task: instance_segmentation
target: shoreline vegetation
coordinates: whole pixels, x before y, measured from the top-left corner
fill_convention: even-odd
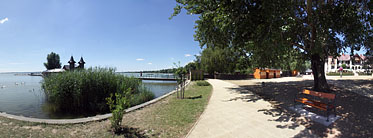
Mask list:
[[[116,93],[121,94],[130,89],[131,98],[129,100],[129,106],[137,105],[145,102],[154,99],[155,95],[143,86],[141,80],[132,77],[128,77],[115,73],[115,70],[111,68],[96,68],[80,69],[73,71],[69,71],[53,74],[49,76],[46,76],[42,82],[42,87],[46,96],[46,100],[52,106],[48,109],[58,112],[77,114],[87,116],[99,113],[108,113],[109,109],[106,98],[107,98]]]
[[[175,93],[153,104],[138,110],[125,114],[122,122],[124,127],[122,133],[118,134],[113,134],[110,130],[110,119],[79,124],[57,125],[52,125],[37,123],[26,122],[0,117],[0,123],[3,127],[0,127],[0,135],[7,137],[124,137],[181,137],[187,134],[204,110],[211,95],[212,89],[212,85],[202,86],[197,85],[197,82],[193,81],[192,84],[187,87],[185,94],[186,99],[177,99]],[[203,84],[207,84],[204,81]]]

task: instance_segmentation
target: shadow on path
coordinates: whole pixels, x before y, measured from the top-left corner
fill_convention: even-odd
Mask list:
[[[242,85],[238,88],[230,88],[235,92],[242,95],[227,101],[242,100],[248,102],[255,102],[258,100],[263,99],[271,103],[273,107],[272,109],[262,109],[257,111],[264,114],[279,118],[270,121],[284,122],[293,121],[294,123],[287,125],[278,125],[277,128],[290,129],[298,128],[299,124],[303,125],[307,128],[295,137],[309,137],[309,135],[315,134],[322,137],[330,136],[341,137],[373,137],[373,99],[363,95],[355,93],[361,91],[367,93],[373,93],[373,80],[328,80],[329,83],[336,96],[337,115],[342,117],[331,125],[327,127],[321,124],[314,122],[308,118],[302,117],[288,108],[294,105],[293,100],[296,94],[306,88],[309,89],[313,87],[313,80],[304,80],[302,81],[276,82],[266,82],[265,87],[262,87],[260,83],[258,83],[251,85]],[[351,92],[351,86],[347,85],[336,85],[342,82],[345,84],[351,84],[354,86],[366,86],[362,89],[358,89],[361,87],[353,87],[356,92]],[[307,108],[306,110],[323,115],[325,113],[313,108]]]

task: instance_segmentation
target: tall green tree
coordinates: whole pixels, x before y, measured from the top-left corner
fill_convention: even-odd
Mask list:
[[[373,56],[367,56],[367,58],[363,63],[363,68],[366,69],[372,69],[373,67]]]
[[[206,48],[202,51],[200,59],[201,65],[201,67],[204,71],[209,73],[212,74],[215,72],[224,73],[229,73],[234,71],[235,67],[235,60],[234,55],[229,49],[225,49],[217,47],[213,48]]]
[[[280,66],[281,69],[290,71],[295,70],[302,72],[306,71],[307,69],[311,68],[310,63],[310,61],[305,58],[304,57],[299,51],[294,49],[290,49],[290,50],[286,52],[289,52],[281,56],[281,60],[278,66]]]
[[[57,54],[53,52],[51,52],[51,53],[47,55],[47,61],[48,62],[44,63],[44,67],[45,66],[47,70],[59,68],[61,68],[60,56]]]
[[[298,0],[278,1],[256,0],[228,0],[224,1],[220,0],[175,0],[179,3],[175,8],[172,16],[176,16],[183,9],[187,10],[187,14],[194,14],[200,16],[195,25],[196,30],[195,39],[200,42],[200,46],[213,47],[225,47],[242,50],[261,63],[257,64],[262,67],[275,64],[277,59],[281,58],[281,55],[290,49],[298,50],[307,59],[311,61],[311,67],[314,75],[314,90],[323,91],[329,91],[329,86],[325,77],[324,67],[325,59],[329,56],[335,56],[349,48],[353,51],[364,47],[370,50],[372,46],[373,35],[372,30],[372,0],[355,1],[323,0],[325,1]]]
[[[196,70],[197,68],[197,63],[195,62],[190,62],[186,65],[185,66],[185,70],[188,72],[192,70]]]

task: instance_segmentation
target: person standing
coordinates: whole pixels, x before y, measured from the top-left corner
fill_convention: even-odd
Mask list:
[[[339,68],[340,74],[340,78],[342,78],[343,67],[341,67]]]

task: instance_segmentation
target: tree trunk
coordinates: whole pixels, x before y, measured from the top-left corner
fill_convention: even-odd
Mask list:
[[[328,84],[326,80],[324,68],[325,64],[325,59],[320,57],[320,55],[316,54],[315,54],[311,56],[311,66],[314,78],[314,85],[313,89],[316,91],[325,92],[329,92],[330,89]]]
[[[184,99],[185,87],[185,76],[183,74],[182,81],[182,99]]]
[[[177,94],[177,98],[179,98],[179,88],[178,90],[179,84],[177,82],[177,88],[176,86]]]

